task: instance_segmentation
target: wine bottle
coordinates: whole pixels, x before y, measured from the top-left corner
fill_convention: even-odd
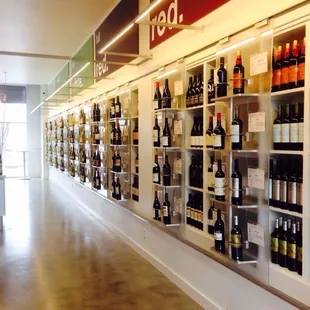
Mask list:
[[[85,170],[84,166],[81,166],[80,175],[80,181],[83,183],[87,182],[86,181],[86,177]]]
[[[239,108],[237,105],[234,109],[234,118],[232,122],[231,129],[231,146],[233,150],[242,150],[242,137],[243,123],[239,117]]]
[[[162,109],[162,99],[159,87],[159,82],[155,82],[155,93],[153,103],[153,109],[156,110]]]
[[[303,160],[301,159],[300,158],[297,170],[298,171],[297,180],[297,192],[296,203],[297,201],[296,207],[296,211],[301,214],[303,213]]]
[[[135,125],[133,132],[133,143],[134,145],[138,145],[139,143],[139,133],[138,124],[138,120],[137,122],[136,120]]]
[[[101,120],[101,112],[99,104],[97,104],[97,122],[100,122]],[[85,118],[85,115],[83,111],[83,117]],[[84,121],[85,124],[85,119]]]
[[[287,261],[288,269],[291,271],[296,272],[297,270],[297,246],[296,227],[296,223],[293,222],[292,224],[292,228],[291,232],[290,237],[288,240],[287,249],[287,256],[288,254]]]
[[[171,94],[169,88],[169,84],[168,79],[165,79],[165,87],[163,93],[163,104],[165,105],[162,107],[166,109],[171,108]]]
[[[283,231],[280,233],[279,238],[279,265],[286,268],[287,266],[287,221],[284,221],[283,224]]]
[[[296,237],[297,241],[297,250],[296,248],[297,254],[297,271],[299,275],[302,275],[302,271],[303,253],[302,255],[303,249],[302,234],[301,227],[301,223],[299,222],[297,222],[297,233]]]
[[[286,43],[285,51],[284,52],[284,56],[282,61],[281,72],[281,90],[285,90],[289,88],[289,75],[290,57],[290,43]]]
[[[194,102],[195,100],[195,105],[198,106],[202,104],[200,101],[200,89],[201,79],[201,75],[200,73],[197,77],[195,92],[195,97]]]
[[[244,68],[242,64],[241,52],[237,50],[236,63],[233,70],[233,93],[236,94],[243,94],[244,92]]]
[[[158,197],[158,193],[159,192],[155,191],[155,198],[153,204],[154,217],[152,218],[158,221],[161,221],[161,208],[160,203]]]
[[[274,205],[273,198],[273,176],[274,178],[273,173],[274,173],[273,170],[273,161],[274,160],[270,159],[269,166],[269,206],[273,206]]]
[[[188,199],[188,201],[186,205],[186,215],[187,213],[186,223],[189,225],[191,225],[191,212],[192,198],[192,194],[189,194]]]
[[[273,73],[273,83],[272,90],[273,92],[281,90],[281,82],[282,64],[282,46],[278,46],[277,53],[276,61],[274,66]]]
[[[198,218],[198,223],[197,228],[202,231],[204,230],[203,227],[204,226],[203,219],[203,201],[202,194],[199,194],[198,205],[198,212],[197,210]]]
[[[282,111],[281,128],[281,148],[284,150],[288,150],[289,148],[289,131],[290,127],[289,122],[290,124],[288,113],[289,104],[286,104],[288,105],[282,107]]]
[[[238,223],[238,216],[234,216],[234,225],[231,231],[231,255],[233,260],[238,261],[242,261],[243,259],[243,255],[242,236],[242,231]]]
[[[100,152],[98,151],[96,155],[96,166],[99,167],[101,166],[101,161]]]
[[[213,129],[213,116],[209,116],[209,126],[206,132],[206,147],[209,149],[213,149],[214,147]]]
[[[214,191],[214,182],[215,182],[214,178],[213,169],[214,157],[211,157],[210,164],[208,168],[208,191]]]
[[[187,91],[186,96],[186,107],[189,108],[191,107],[191,99],[192,95],[193,81],[192,77],[193,76],[189,77],[189,82]]]
[[[210,104],[214,102],[215,97],[215,93],[214,76],[214,69],[211,69],[210,72],[210,78],[208,82],[208,103]]]
[[[192,108],[193,107],[197,106],[198,104],[199,92],[197,95],[197,77],[195,74],[194,79],[192,90],[191,103]]]
[[[139,171],[139,156],[137,153],[135,160],[135,171],[138,175]]]
[[[115,114],[115,98],[113,98],[112,101],[110,109],[110,118],[112,119],[116,117]]]
[[[117,96],[117,99],[115,105],[115,117],[120,118],[121,116],[121,104],[119,98],[119,96]]]
[[[101,188],[101,180],[99,171],[97,169],[96,174],[96,187],[94,187],[98,190],[102,189]]]
[[[221,211],[219,208],[217,211],[217,219],[214,224],[214,230],[215,246],[215,250],[222,253],[225,253],[225,227],[224,223],[221,218]]]
[[[197,173],[196,158],[197,157],[193,156],[191,158],[191,165],[189,167],[189,185],[192,187],[196,187],[197,177]]]
[[[137,198],[136,193],[136,177],[134,177],[134,179],[133,183],[131,187],[132,193],[132,200],[136,201]]]
[[[290,163],[288,166],[288,168],[290,172],[288,182],[288,210],[294,212],[296,211],[297,207],[297,180],[295,170],[293,167],[294,167],[294,162],[290,162]]]
[[[95,189],[96,189],[96,183],[97,173],[97,169],[95,168],[93,172],[92,184],[92,188]]]
[[[194,194],[192,195],[191,212],[191,226],[196,227],[197,221],[197,215],[196,210],[197,212],[196,199],[196,195]]]
[[[271,262],[275,264],[279,264],[279,222],[278,218],[276,218],[275,223],[275,227],[271,235]]]
[[[198,135],[197,128],[197,118],[195,115],[194,117],[193,128],[192,126],[190,141],[191,147],[196,147],[198,146],[198,142],[197,135]]]
[[[197,168],[197,172],[198,176],[196,186],[199,188],[203,189],[203,172],[204,174],[203,167],[203,159],[202,157],[198,157]]]
[[[297,81],[298,79],[297,86],[300,87],[304,87],[305,73],[305,61],[306,43],[306,37],[305,39],[304,37],[303,42],[300,55],[298,61],[298,75]]]
[[[171,167],[168,161],[168,156],[165,156],[165,162],[163,166],[163,185],[166,186],[171,186]]]
[[[276,119],[274,120],[273,127],[273,146],[274,150],[278,150],[282,149],[281,136],[281,105],[278,105],[278,110]]]
[[[288,181],[288,177],[286,169],[287,161],[284,159],[283,158],[280,162],[281,170],[282,170],[280,176],[280,203],[279,205],[281,209],[285,209],[286,210],[288,209],[287,204],[287,200],[288,196],[287,193]]]
[[[217,97],[223,97],[227,96],[227,71],[224,66],[225,60],[224,56],[223,58],[222,56],[220,59],[220,66],[217,72],[218,79],[217,90]]]
[[[113,176],[112,181],[112,198],[116,199],[116,187],[115,176]]]
[[[276,174],[274,175],[272,189],[273,207],[280,207],[280,182],[281,178],[280,171],[281,173],[280,163],[278,160],[276,163]]]
[[[225,174],[222,170],[222,161],[220,160],[218,160],[218,169],[216,173],[215,174],[215,198],[216,200],[225,201]]]
[[[170,203],[168,199],[168,193],[165,193],[165,200],[163,204],[163,221],[165,225],[167,225],[171,224],[171,216]]]
[[[116,145],[116,127],[114,121],[112,124],[112,128],[110,137],[110,141],[111,145]]]
[[[162,144],[163,147],[171,147],[171,132],[169,127],[168,118],[165,118],[165,126],[163,131]]]
[[[112,171],[117,172],[116,169],[116,151],[115,151],[112,156]]]
[[[204,101],[204,84],[202,76],[202,74],[199,74],[198,78],[199,84],[199,105],[203,105]]]
[[[153,146],[156,147],[160,147],[160,128],[158,124],[158,119],[159,118],[155,117],[155,124],[153,128]]]
[[[295,104],[291,104],[289,107],[290,111],[289,116],[289,130],[290,140],[289,149],[292,150],[297,150],[298,146],[298,119],[295,110],[296,105]]]
[[[214,213],[214,205],[212,201],[210,203],[210,207],[208,213],[208,232],[210,235],[214,235],[214,217],[213,219]]]
[[[94,123],[95,121],[96,123],[96,102],[93,107],[92,119]]]
[[[279,234],[283,232],[283,217],[279,217]]]
[[[203,141],[204,143],[203,138],[204,140],[203,134],[204,136],[203,127],[203,118],[204,117],[200,116],[198,118],[198,132],[197,130],[198,136],[198,147],[201,148],[203,147]]]
[[[121,187],[120,180],[118,177],[117,180],[115,187],[115,197],[117,200],[121,200],[121,194],[122,196],[121,191]]]
[[[116,137],[116,145],[122,145],[122,132],[120,128],[120,124],[118,123],[117,122]]]
[[[122,171],[122,165],[121,161],[122,159],[119,152],[117,152],[115,159],[115,171],[119,173],[123,172]]]
[[[160,184],[160,167],[158,161],[158,155],[155,155],[155,160],[153,168],[153,183],[158,184]]]
[[[100,144],[100,135],[99,128],[96,124],[94,127],[94,138],[95,138],[94,140],[95,144],[98,144],[96,145]]]
[[[225,149],[225,131],[221,125],[221,113],[218,112],[217,115],[217,124],[213,132],[215,136],[214,137],[214,149]]]
[[[297,149],[299,150],[303,150],[304,136],[304,113],[303,108],[304,108],[302,103],[298,103],[298,138]]]
[[[294,88],[298,87],[298,62],[299,58],[298,41],[294,39],[293,44],[292,51],[289,62],[289,86],[290,88]]]
[[[234,164],[235,168],[233,173],[232,174],[231,179],[232,177],[232,190],[231,203],[234,205],[242,205],[242,176],[239,170],[239,160],[237,159],[235,159]]]

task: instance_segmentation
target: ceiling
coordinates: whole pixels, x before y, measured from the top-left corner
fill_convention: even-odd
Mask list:
[[[121,0],[0,0],[1,13],[0,26],[0,51],[56,55],[63,56],[73,56],[75,52],[79,49],[116,5]],[[5,81],[9,84],[48,84],[57,74],[62,68],[66,62],[62,60],[52,60],[15,56],[0,55],[0,84],[4,82],[4,72],[7,72]]]

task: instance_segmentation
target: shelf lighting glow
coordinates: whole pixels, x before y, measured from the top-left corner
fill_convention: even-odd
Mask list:
[[[242,46],[255,40],[255,38],[253,37],[250,38],[245,40],[238,43],[232,45],[228,47],[216,52],[216,55],[222,54],[226,52],[234,49],[238,47]]]
[[[270,30],[263,32],[261,35],[261,37],[267,36],[272,34],[272,30]]]
[[[158,76],[157,78],[160,79],[167,76],[172,74],[178,71],[177,69],[172,69],[174,70],[169,71]]]
[[[158,0],[156,1],[155,1],[143,12],[136,18],[135,23],[139,22],[142,19],[155,7],[163,0]]]

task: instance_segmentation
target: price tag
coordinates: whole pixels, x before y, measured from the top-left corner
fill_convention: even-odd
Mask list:
[[[261,169],[258,169],[248,168],[248,186],[254,188],[265,190],[265,171]]]
[[[267,52],[262,52],[264,53],[261,53],[253,55],[250,56],[250,75],[252,76],[263,73],[268,72],[268,67]]]
[[[266,121],[265,112],[258,112],[254,113],[249,113],[249,132],[265,132],[266,127],[265,124]]]
[[[175,96],[180,96],[184,94],[184,92],[183,81],[181,80],[177,80],[179,81],[175,81],[174,84],[174,92]]]
[[[262,247],[266,246],[265,245],[264,240],[264,227],[258,224],[254,224],[249,222],[247,223],[248,235],[248,241],[256,244]]]
[[[183,134],[182,121],[183,120],[175,120],[174,123],[174,134],[177,135],[181,135]]]
[[[178,158],[174,158],[173,166],[173,170],[174,174],[182,174],[182,159]]]

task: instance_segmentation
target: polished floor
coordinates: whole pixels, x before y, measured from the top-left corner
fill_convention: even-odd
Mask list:
[[[201,309],[197,304],[156,269],[125,244],[103,225],[90,216],[52,183],[38,180],[25,181],[7,180],[6,194],[7,198],[7,215],[4,222],[4,230],[0,235],[0,310],[88,310],[107,309],[112,310],[143,309]]]

